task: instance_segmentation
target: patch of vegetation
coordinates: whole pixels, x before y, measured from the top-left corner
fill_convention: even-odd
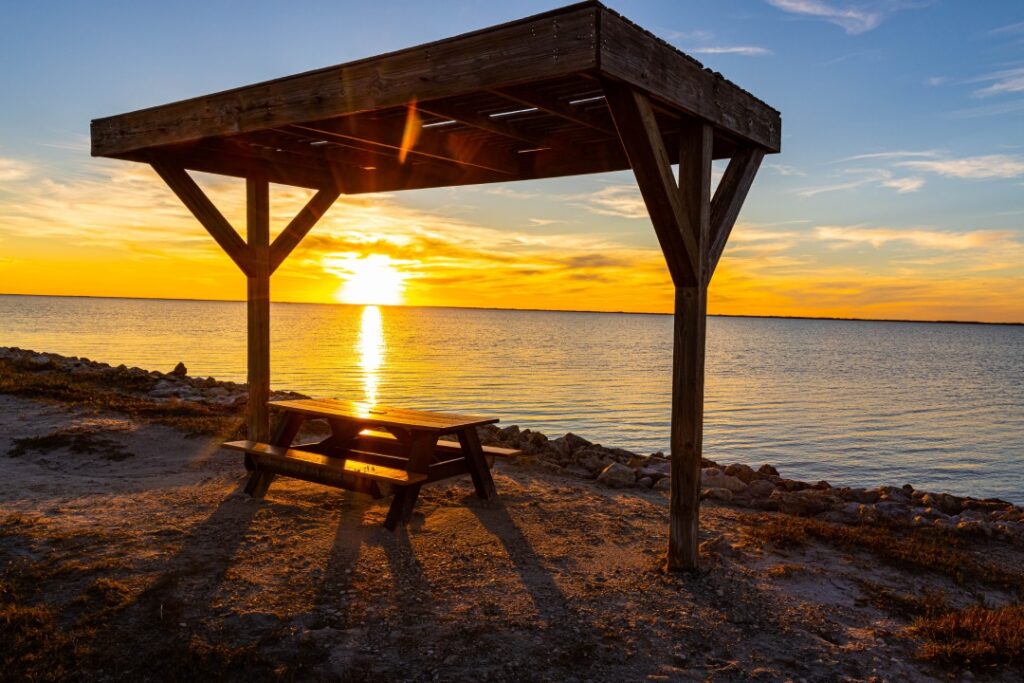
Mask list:
[[[96,430],[74,426],[68,428],[60,429],[43,436],[13,439],[13,445],[8,451],[8,457],[19,457],[32,452],[48,452],[59,449],[65,449],[76,454],[100,454],[105,460],[121,461],[135,456],[131,452],[126,450],[123,445]]]
[[[940,529],[879,524],[847,525],[787,515],[742,515],[748,534],[758,540],[780,547],[796,547],[819,541],[847,550],[867,551],[888,564],[911,571],[940,573],[951,578],[958,583],[970,582],[983,582],[992,586],[1017,592],[1024,591],[1024,572],[983,561],[961,548],[961,539],[954,534]]]
[[[901,593],[874,582],[863,580],[860,585],[864,597],[863,602],[871,605],[892,615],[908,620],[921,617],[933,617],[948,613],[950,609],[946,594],[940,591],[923,590],[920,595]]]
[[[244,406],[236,407],[214,406],[177,400],[159,401],[142,396],[138,392],[147,389],[153,380],[145,378],[74,375],[68,373],[32,370],[21,367],[6,359],[0,359],[0,393],[52,401],[84,408],[115,411],[144,421],[167,425],[194,435],[213,435],[230,439],[242,434],[244,424],[243,415]]]
[[[988,666],[1020,668],[1024,666],[1024,605],[1015,604],[993,609],[980,606],[973,606],[936,616],[924,616],[914,622],[911,632],[925,640],[918,653],[922,658],[957,667],[971,667]]]

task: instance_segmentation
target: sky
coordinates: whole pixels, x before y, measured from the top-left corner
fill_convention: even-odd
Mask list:
[[[766,157],[709,290],[710,313],[1024,322],[1024,3],[1014,1],[842,0],[613,1],[605,3],[782,111],[783,153]],[[0,293],[223,299],[244,299],[246,281],[149,167],[89,156],[89,120],[398,49],[552,9],[561,2],[227,2],[20,2],[0,1]],[[379,299],[380,303],[651,312],[671,312],[673,293],[662,255],[630,172],[561,179],[341,198],[273,278],[273,300],[329,302]],[[235,226],[244,228],[243,187],[239,181],[196,176]],[[309,193],[275,186],[272,194],[273,232],[287,222]]]

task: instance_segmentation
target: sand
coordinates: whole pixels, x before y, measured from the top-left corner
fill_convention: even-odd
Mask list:
[[[241,493],[245,474],[238,455],[219,449],[217,441],[109,414],[0,394],[0,554],[8,587],[22,607],[43,608],[38,627],[63,634],[34,645],[31,634],[17,640],[1,679],[30,675],[87,680],[141,679],[166,680],[204,679],[592,681],[671,680],[935,681],[968,676],[997,680],[1021,680],[1014,667],[967,672],[915,658],[919,643],[908,635],[908,621],[877,603],[878,587],[910,596],[941,588],[955,604],[985,598],[994,604],[1012,599],[1003,590],[958,584],[947,575],[905,571],[859,552],[813,543],[789,547],[764,543],[752,530],[767,517],[708,502],[702,508],[702,571],[686,576],[661,572],[667,525],[667,498],[658,491],[618,491],[515,463],[501,463],[494,474],[501,502],[489,505],[473,497],[469,478],[425,488],[410,527],[393,533],[382,527],[388,503],[289,479],[278,479],[263,502]],[[60,448],[25,449],[23,438],[83,434]],[[1020,566],[1024,550],[1006,544],[987,553],[1010,566]]]

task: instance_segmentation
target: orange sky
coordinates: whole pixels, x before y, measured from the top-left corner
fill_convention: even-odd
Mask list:
[[[326,302],[374,297],[374,277],[407,304],[651,312],[671,312],[672,286],[637,191],[621,173],[593,193],[570,196],[541,194],[544,186],[483,188],[406,199],[406,194],[342,197],[273,278],[272,297],[279,301]],[[1010,234],[997,231],[956,232],[833,225],[752,223],[743,215],[711,287],[710,312],[726,314],[1022,321],[1024,247]],[[0,195],[0,293],[219,299],[244,299],[244,278],[148,167],[123,162],[89,161],[88,171],[62,181],[26,177],[17,194]],[[244,226],[241,182],[201,175],[197,177],[234,226]],[[287,223],[309,193],[275,186],[272,201],[275,230]],[[581,225],[535,217],[545,206],[569,204],[591,217]],[[518,215],[492,209],[472,210],[480,194],[532,207]],[[378,275],[345,286],[369,255]]]

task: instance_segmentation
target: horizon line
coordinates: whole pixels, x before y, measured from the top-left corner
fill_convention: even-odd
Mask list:
[[[673,316],[673,313],[668,313],[633,311],[609,311],[582,309],[506,308],[500,307],[441,305],[421,304],[417,305],[401,304],[370,304],[334,302],[272,301],[273,304],[328,306],[380,306],[388,308],[414,308],[530,312],[587,313],[617,315],[642,315]],[[773,315],[708,313],[712,317],[772,319],[793,320],[814,320],[856,322],[877,322],[961,325],[1024,326],[1024,321],[1012,322],[979,321],[969,320],[931,320],[888,318],[871,318],[827,316]],[[9,293],[0,292],[0,296],[105,299],[114,299],[138,301],[172,301],[210,303],[237,303],[244,304],[247,300],[235,299],[215,299],[117,296],[61,294]]]

